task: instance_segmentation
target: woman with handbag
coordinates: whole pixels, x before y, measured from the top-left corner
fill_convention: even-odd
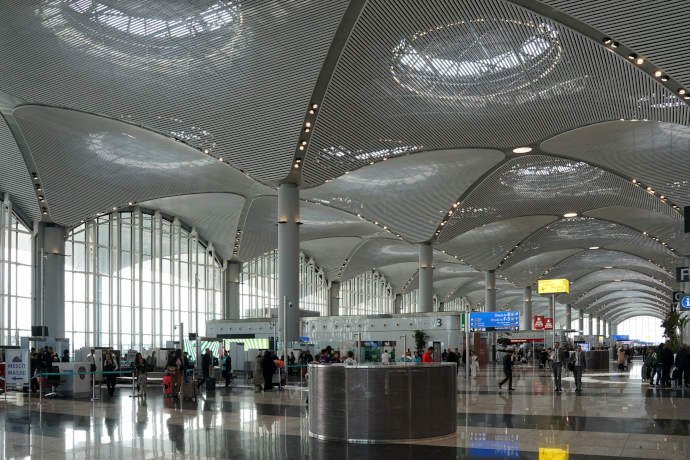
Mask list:
[[[104,372],[112,372],[117,371],[119,367],[111,354],[107,354],[105,362],[103,368]],[[112,373],[113,374],[105,374],[105,378],[108,391],[108,396],[113,396],[117,378],[116,374]]]

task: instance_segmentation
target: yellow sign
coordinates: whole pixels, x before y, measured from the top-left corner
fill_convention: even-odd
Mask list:
[[[569,281],[566,279],[555,279],[551,280],[538,280],[538,290],[539,294],[565,293],[569,293]]]
[[[559,448],[555,447],[553,448],[549,448],[539,447],[539,460],[568,460],[569,456],[569,445]]]

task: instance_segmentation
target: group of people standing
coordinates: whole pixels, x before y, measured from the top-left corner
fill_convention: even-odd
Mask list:
[[[673,379],[672,370],[675,365],[676,370],[677,368],[679,384],[690,387],[689,377],[690,369],[690,355],[687,344],[683,344],[675,357],[673,351],[668,344],[662,343],[657,348],[650,347],[645,350],[643,379],[648,379],[651,386],[670,386]],[[655,375],[658,380],[654,383]]]

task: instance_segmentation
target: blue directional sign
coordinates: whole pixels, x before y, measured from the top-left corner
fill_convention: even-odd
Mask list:
[[[628,341],[629,339],[629,335],[612,335],[612,339],[615,341]]]
[[[684,295],[680,300],[679,305],[680,303],[680,308],[684,310],[690,310],[690,295]]]
[[[508,311],[504,312],[496,312],[474,313],[470,313],[470,332],[476,332],[501,331],[519,331],[520,316],[518,311]]]

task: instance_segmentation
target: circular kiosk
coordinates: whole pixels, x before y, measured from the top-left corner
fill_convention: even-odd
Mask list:
[[[320,439],[358,443],[381,443],[446,436],[455,433],[457,428],[457,365],[453,363],[392,363],[388,364],[369,363],[356,365],[334,364],[309,364],[309,435]]]

